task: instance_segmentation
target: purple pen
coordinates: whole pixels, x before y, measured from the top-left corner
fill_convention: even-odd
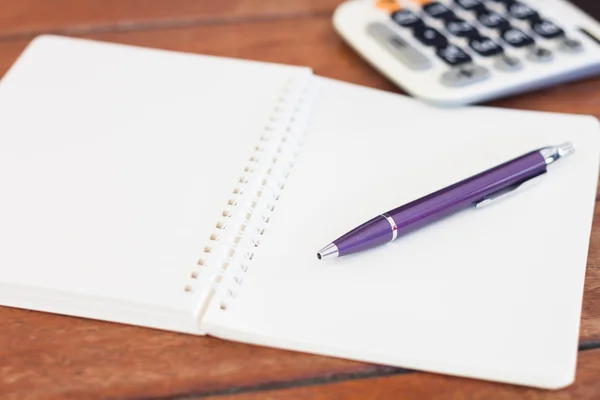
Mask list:
[[[482,207],[505,195],[523,187],[527,183],[547,172],[547,167],[561,158],[573,154],[575,150],[571,142],[560,145],[548,147],[533,151],[507,162],[423,197],[378,216],[352,230],[326,246],[316,254],[319,259],[334,258],[362,251],[394,240],[400,236],[469,207]]]

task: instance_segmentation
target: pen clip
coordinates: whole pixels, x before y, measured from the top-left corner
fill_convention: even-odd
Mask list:
[[[475,208],[483,208],[488,206],[492,204],[501,199],[503,199],[530,188],[540,183],[540,181],[548,174],[544,172],[544,173],[520,182],[487,196],[483,199],[475,203]]]

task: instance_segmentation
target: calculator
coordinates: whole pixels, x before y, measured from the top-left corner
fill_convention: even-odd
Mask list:
[[[410,94],[425,101],[439,105],[451,106],[477,103],[600,74],[600,25],[590,13],[565,0],[441,0],[437,1],[411,0],[350,0],[337,7],[333,18],[334,26],[339,35],[369,63],[389,79]],[[581,0],[579,5],[600,11],[600,0]]]

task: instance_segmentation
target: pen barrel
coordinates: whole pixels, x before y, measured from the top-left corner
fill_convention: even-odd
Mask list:
[[[545,159],[539,151],[535,151],[483,172],[397,208],[386,213],[395,221],[398,236],[408,233],[459,211],[473,206],[491,196],[500,194],[546,172],[547,166]]]
[[[391,224],[386,217],[380,215],[352,230],[334,241],[333,243],[337,247],[339,256],[343,256],[349,254],[358,252],[392,241],[394,236]]]
[[[374,218],[349,232],[334,241],[339,256],[359,252],[391,241],[403,235],[457,212],[470,207],[494,195],[499,195],[531,179],[543,174],[547,171],[546,160],[538,150],[517,158],[411,202]]]

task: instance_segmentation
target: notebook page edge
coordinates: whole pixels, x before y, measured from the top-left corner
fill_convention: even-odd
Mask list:
[[[196,335],[205,335],[198,329],[197,318],[193,313],[181,309],[161,308],[155,306],[149,307],[143,304],[129,303],[112,298],[78,294],[38,287],[0,282],[0,305],[10,307],[69,316],[115,323],[125,324]]]

